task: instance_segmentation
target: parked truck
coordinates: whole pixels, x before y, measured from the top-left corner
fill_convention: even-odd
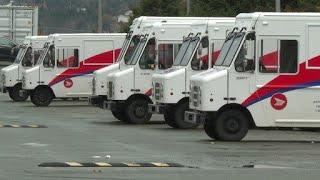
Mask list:
[[[236,24],[233,30],[228,36],[213,69],[192,77],[190,81],[190,105],[191,111],[186,112],[185,121],[196,124],[204,122],[204,129],[208,136],[217,140],[232,141],[238,141],[244,138],[251,126],[264,127],[320,127],[320,98],[319,94],[320,60],[319,37],[320,27],[320,13],[250,13],[248,14],[239,14],[236,18]]]
[[[22,72],[33,67],[37,62],[43,49],[44,44],[47,40],[47,36],[27,36],[23,42],[20,46],[19,52],[13,64],[2,69],[1,70],[1,78],[2,92],[4,93],[8,92],[10,98],[14,101],[18,102],[28,100],[29,94],[25,92],[21,93],[22,87]]]
[[[126,34],[104,34],[54,34],[49,36],[47,42],[45,43],[44,50],[36,66],[23,72],[22,82],[22,86],[30,95],[32,103],[38,106],[48,106],[54,98],[74,98],[89,97],[92,93],[91,83],[92,81],[92,73],[96,70],[115,63],[120,51],[125,38]]]
[[[119,70],[107,75],[108,82],[107,85],[107,90],[108,100],[104,101],[104,107],[112,111],[112,112],[117,119],[130,123],[136,124],[140,124],[148,122],[153,114],[148,112],[148,104],[152,103],[151,94],[152,96],[152,88],[151,79],[153,74],[157,71],[161,71],[171,67],[181,45],[184,35],[191,31],[191,23],[196,21],[191,19],[188,20],[181,18],[178,20],[166,21],[143,27],[141,40],[130,59],[127,59],[122,62],[123,64]]]
[[[179,52],[173,64],[173,67],[168,70],[164,73],[155,73],[152,78],[153,92],[153,100],[154,104],[149,104],[149,112],[159,114],[164,114],[164,119],[170,127],[184,129],[197,127],[198,125],[184,121],[184,116],[185,112],[189,107],[189,80],[192,75],[202,72],[211,68],[215,62],[220,52],[223,42],[224,42],[228,32],[232,30],[232,28],[235,24],[235,18],[213,18],[192,24],[192,31],[184,40]]]
[[[127,67],[124,62],[131,58],[135,49],[136,49],[140,41],[140,37],[142,34],[142,27],[150,25],[157,22],[159,23],[164,22],[168,22],[168,23],[172,22],[187,21],[199,21],[207,18],[199,17],[158,17],[146,16],[142,16],[135,19],[130,27],[125,43],[123,45],[121,54],[118,59],[119,60],[115,64],[98,70],[93,73],[93,81],[92,85],[93,91],[92,89],[93,94],[89,98],[89,102],[91,105],[103,108],[104,101],[106,101],[108,96],[107,95],[107,81],[108,83],[107,75],[115,71],[117,71],[123,67]]]

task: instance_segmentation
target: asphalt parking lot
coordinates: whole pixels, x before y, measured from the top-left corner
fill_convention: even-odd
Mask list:
[[[118,180],[137,179],[158,179],[183,180],[207,179],[318,179],[320,172],[320,131],[287,131],[265,130],[251,130],[243,142],[216,142],[209,139],[201,129],[189,130],[175,130],[168,127],[163,123],[160,116],[154,116],[150,124],[137,126],[124,124],[114,119],[110,113],[87,105],[87,101],[55,101],[49,108],[36,108],[30,102],[16,103],[10,101],[6,94],[0,94],[0,111],[1,115],[0,124],[0,179],[114,179]],[[93,163],[97,162],[114,163],[150,163],[154,162],[169,163],[178,163],[187,167],[43,167],[39,167],[39,164],[50,162],[74,162],[68,164],[75,164],[83,162]],[[36,125],[46,126],[38,129]]]

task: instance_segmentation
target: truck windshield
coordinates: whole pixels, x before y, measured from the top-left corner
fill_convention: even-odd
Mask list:
[[[21,61],[27,49],[27,46],[21,46],[19,51],[16,57],[14,62],[15,64],[19,64]]]
[[[223,45],[219,56],[215,64],[215,66],[224,66],[229,67],[236,54],[237,50],[238,50],[245,35],[245,33],[243,32],[235,32],[228,36],[228,37]]]
[[[134,35],[136,36],[133,36],[130,42],[129,41],[126,49],[126,51],[123,58],[124,58],[125,63],[128,64],[132,57],[136,49],[138,48],[140,40],[140,36],[138,35]]]
[[[129,57],[131,58],[126,61],[126,60],[125,58],[125,63],[128,65],[132,65],[136,64],[137,61],[144,48],[148,38],[146,37],[145,37],[141,39],[135,48],[131,56]]]
[[[192,37],[194,38],[189,38],[183,42],[183,43],[177,55],[173,65],[176,66],[186,66],[191,58],[192,55],[197,46],[200,39],[199,37]]]

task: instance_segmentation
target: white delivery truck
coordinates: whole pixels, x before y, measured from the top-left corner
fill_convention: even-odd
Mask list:
[[[104,101],[104,107],[112,111],[113,115],[119,120],[131,123],[138,124],[145,123],[149,121],[152,115],[152,114],[148,112],[148,104],[152,103],[151,97],[152,93],[152,85],[151,79],[153,74],[158,70],[162,70],[167,69],[172,66],[173,61],[181,45],[184,35],[191,31],[191,26],[192,20],[178,20],[174,21],[166,21],[143,27],[141,40],[130,59],[126,59],[122,62],[123,64],[119,70],[109,74],[107,77],[108,81],[107,88],[107,92],[108,100]]]
[[[0,6],[0,36],[8,38],[21,43],[27,35],[28,36],[34,36],[38,35],[38,7],[25,6],[21,6],[3,5],[5,6]]]
[[[4,93],[8,92],[11,99],[18,102],[27,100],[30,95],[27,93],[19,93],[22,88],[22,72],[26,69],[33,67],[37,62],[40,55],[42,53],[43,47],[47,39],[47,36],[27,36],[23,42],[20,46],[20,50],[13,64],[2,69],[1,70],[1,80],[2,92]]]
[[[31,102],[37,106],[48,106],[54,98],[64,98],[89,97],[92,93],[92,89],[90,85],[92,81],[92,73],[96,70],[112,64],[115,62],[121,50],[126,34],[104,34],[54,34],[49,36],[44,48],[44,50],[38,62],[37,66],[27,70],[23,73],[22,84],[22,88],[30,92]]]
[[[215,62],[218,56],[229,30],[230,32],[235,24],[235,18],[212,18],[212,19],[192,24],[192,30],[190,35],[186,38],[185,38],[178,54],[173,64],[173,67],[169,69],[166,73],[155,73],[152,78],[153,92],[153,100],[154,104],[149,104],[149,112],[153,113],[164,114],[165,121],[170,127],[184,129],[196,127],[196,124],[185,122],[184,117],[185,112],[189,107],[189,80],[192,75],[202,72],[211,68]]]
[[[249,14],[241,14],[236,17],[236,24],[233,32],[229,34],[213,69],[192,77],[190,81],[190,107],[192,111],[186,112],[185,120],[192,123],[199,123],[205,119],[204,128],[208,136],[215,139],[229,141],[238,141],[243,139],[251,125],[259,127],[320,127],[320,95],[319,91],[320,85],[320,50],[319,46],[320,38],[320,13],[253,13]]]
[[[142,35],[142,27],[158,22],[166,22],[171,23],[169,22],[192,21],[198,21],[206,18],[200,17],[160,17],[146,16],[142,16],[134,20],[127,35],[125,43],[123,45],[121,53],[116,64],[97,70],[93,74],[92,90],[93,94],[89,98],[89,104],[103,108],[103,104],[106,99],[107,101],[107,81],[108,83],[107,75],[122,68],[122,66],[127,67],[127,65],[123,62],[130,59],[140,40],[140,36]]]

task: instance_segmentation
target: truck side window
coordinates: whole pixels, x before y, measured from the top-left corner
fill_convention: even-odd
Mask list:
[[[43,49],[35,49],[33,53],[33,54],[34,65],[37,64],[38,61],[40,56],[43,51]]]
[[[139,65],[141,69],[154,69],[155,67],[156,51],[155,46],[156,48],[156,43],[154,38],[149,40],[143,52],[139,62]]]
[[[167,69],[171,67],[172,67],[173,63],[174,60],[176,55],[179,50],[180,45],[178,44],[159,44],[158,49],[158,68],[161,69]]]
[[[79,50],[77,49],[57,49],[57,67],[63,68],[72,67],[78,67],[79,61]]]
[[[237,72],[241,72],[254,71],[255,67],[255,45],[255,38],[254,34],[248,34],[246,37],[246,39],[241,47],[237,57],[235,61],[235,68]]]
[[[267,39],[263,39],[265,40],[261,40],[261,55],[259,61],[259,71],[262,73],[296,73],[298,68],[298,42],[295,40],[287,40]]]
[[[280,43],[280,73],[296,73],[298,68],[298,42],[295,40],[281,40]]]
[[[197,50],[194,55],[191,62],[191,66],[193,70],[207,70],[209,66],[209,41],[208,37],[203,37],[199,45]]]
[[[33,63],[32,62],[32,51],[31,47],[29,47],[26,52],[23,58],[22,62],[22,66],[27,67],[32,67]]]

